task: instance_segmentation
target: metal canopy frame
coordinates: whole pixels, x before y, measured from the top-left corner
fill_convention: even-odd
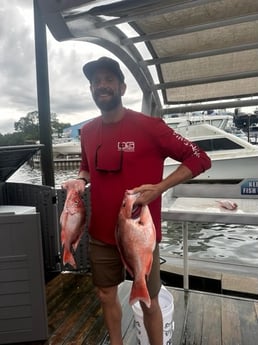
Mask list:
[[[44,19],[54,37],[60,41],[74,39],[94,43],[107,49],[117,56],[128,68],[134,76],[143,93],[143,103],[142,110],[147,112],[154,116],[161,116],[166,113],[234,107],[249,105],[258,105],[258,0],[159,0],[116,0],[111,1],[105,0],[37,0]],[[140,45],[144,44],[148,54],[141,49]],[[132,30],[129,35],[127,29],[129,24]],[[156,76],[153,76],[153,67],[156,71]]]

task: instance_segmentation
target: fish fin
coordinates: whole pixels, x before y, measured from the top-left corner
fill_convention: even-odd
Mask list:
[[[85,224],[84,224],[81,226],[80,233],[77,240],[72,244],[73,250],[76,251],[80,241],[83,235],[84,231]]]
[[[64,222],[64,210],[61,214],[59,221],[61,226],[63,226]]]
[[[147,278],[149,277],[152,267],[153,260],[153,256],[150,256],[149,262],[147,263],[146,261],[146,272]]]
[[[133,269],[122,260],[126,269],[129,274],[130,274],[131,278],[135,278],[134,277]]]
[[[72,244],[72,249],[73,247],[74,253],[76,251],[80,241],[81,237],[80,236],[76,242]]]
[[[123,264],[128,272],[133,279],[134,276],[133,269],[127,262],[125,258],[125,257],[122,247],[118,245],[118,249],[120,253],[121,261],[122,259]]]
[[[124,265],[126,269],[132,278],[134,278],[134,272],[132,267],[128,264],[123,255],[121,255],[121,258]]]
[[[150,308],[151,302],[151,301],[148,290],[146,284],[145,280],[140,280],[142,281],[134,281],[132,287],[129,302],[131,305],[137,302],[137,301],[141,301],[145,303],[148,308]]]
[[[65,225],[67,218],[67,212],[64,212],[64,210],[61,214],[59,222],[60,222],[61,229],[62,229],[66,226]]]
[[[134,277],[133,270],[128,264],[125,258],[125,252],[124,254],[123,246],[121,244],[121,238],[120,236],[119,229],[117,226],[115,234],[117,246],[120,254],[121,259],[123,263],[123,264],[128,272],[132,278]]]
[[[128,264],[124,258],[123,254],[124,253],[120,252],[121,259],[123,263],[123,264],[128,272],[133,279],[134,277],[134,275],[132,267],[128,265]]]
[[[65,241],[65,232],[62,228],[61,235],[61,241],[62,247],[64,245]]]
[[[71,252],[64,248],[63,257],[63,265],[69,264],[74,268],[76,269],[77,267],[73,254]]]

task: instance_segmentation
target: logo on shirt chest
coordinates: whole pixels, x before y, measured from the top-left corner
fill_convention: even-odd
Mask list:
[[[118,151],[130,152],[134,152],[135,150],[135,142],[131,141],[126,141],[128,142],[122,141],[117,143]]]

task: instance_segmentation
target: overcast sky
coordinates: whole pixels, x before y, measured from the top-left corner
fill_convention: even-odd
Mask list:
[[[0,15],[0,46],[1,50],[0,59],[0,133],[2,134],[14,132],[14,122],[25,116],[32,111],[37,110],[35,55],[34,34],[33,0],[1,0]],[[81,42],[57,42],[48,31],[48,61],[51,111],[57,114],[59,121],[75,124],[98,115],[99,113],[91,98],[88,82],[82,72],[82,66],[88,61],[104,55],[114,57],[111,53],[93,44]],[[142,94],[136,82],[128,70],[121,64],[126,77],[127,92],[123,99],[124,105],[136,110],[141,110],[141,102]]]

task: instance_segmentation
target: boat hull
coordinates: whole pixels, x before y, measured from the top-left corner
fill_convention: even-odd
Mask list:
[[[77,142],[67,142],[53,145],[53,152],[54,158],[57,158],[63,156],[80,155],[81,153],[81,145],[79,141]]]

